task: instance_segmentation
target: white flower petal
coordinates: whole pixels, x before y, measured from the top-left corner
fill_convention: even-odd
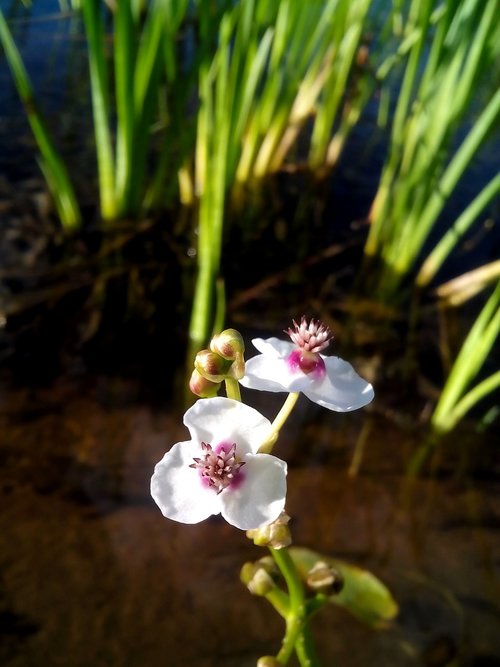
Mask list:
[[[285,462],[271,455],[265,454],[250,455],[245,456],[245,464],[241,470],[245,477],[241,485],[236,488],[229,487],[220,494],[221,502],[221,513],[228,523],[240,529],[245,530],[255,529],[274,521],[284,509],[286,494],[286,482],[287,466]]]
[[[275,337],[273,337],[266,339],[258,338],[252,339],[252,343],[257,350],[261,353],[283,358],[286,358],[296,347],[292,342],[281,340]]]
[[[342,412],[354,410],[363,407],[373,399],[374,394],[372,386],[358,375],[350,364],[339,358],[320,355],[325,364],[326,375],[319,380],[313,373],[307,374],[302,372],[300,368],[292,369],[287,362],[290,353],[298,348],[292,343],[275,338],[263,339],[257,338],[252,340],[253,344],[262,353],[247,361],[245,376],[240,382],[244,387],[273,392],[302,392],[312,401],[328,409]]]
[[[151,495],[166,518],[188,524],[198,523],[212,515],[220,513],[221,508],[220,495],[201,482],[199,471],[189,467],[193,462],[194,457],[202,455],[201,448],[197,443],[189,442],[181,442],[175,444],[164,456],[156,466],[151,481]]]
[[[242,385],[248,388],[273,392],[280,392],[287,391],[288,376],[282,372],[286,369],[283,359],[265,354],[260,354],[246,361],[245,368],[245,376],[239,381]]]
[[[256,356],[248,360],[245,367],[245,376],[239,381],[242,385],[248,388],[273,392],[293,392],[304,391],[312,384],[313,380],[312,376],[308,376],[299,369],[293,371],[286,361],[286,357],[278,357],[264,353]],[[293,351],[293,344],[290,346]]]
[[[338,357],[327,357],[322,355],[328,374],[319,382],[314,383],[311,387],[303,391],[304,395],[314,402],[328,409],[341,412],[351,411],[363,407],[372,401],[374,394],[372,386],[358,375],[350,364]]]
[[[203,441],[215,447],[224,442],[237,445],[237,454],[239,458],[248,452],[256,453],[264,440],[269,436],[271,425],[269,421],[256,410],[238,401],[222,397],[217,397],[208,399],[200,399],[184,414],[184,423],[188,428],[194,441],[199,443]]]

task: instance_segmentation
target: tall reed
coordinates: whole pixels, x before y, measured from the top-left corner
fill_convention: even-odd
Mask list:
[[[128,216],[135,217],[145,213],[159,202],[158,191],[160,179],[165,178],[164,157],[165,149],[152,151],[152,127],[166,98],[164,88],[166,80],[172,80],[172,72],[175,68],[178,32],[186,17],[189,5],[188,0],[153,0],[149,3],[138,3],[131,0],[115,3],[113,12],[100,0],[80,0],[87,41],[101,217],[107,222]],[[29,120],[42,157],[41,166],[50,188],[63,226],[70,228],[80,225],[81,216],[72,181],[62,158],[57,150],[35,99],[30,81],[5,19],[0,11],[0,36],[19,94],[25,105]],[[185,127],[181,124],[174,130],[177,136]],[[152,154],[159,155],[156,164]],[[111,20],[112,31],[106,27]],[[168,142],[167,134],[163,133],[164,140]]]
[[[113,15],[113,52],[111,60],[114,66],[114,96],[111,95],[111,81],[103,7],[100,0],[83,0],[83,14],[89,49],[89,61],[101,207],[102,216],[106,221],[129,215],[138,215],[143,209],[148,171],[150,136],[153,115],[158,106],[159,86],[167,55],[188,7],[188,0],[153,0],[138,12],[137,3],[127,1],[117,3]]]
[[[53,140],[43,115],[37,104],[32,84],[10,30],[3,14],[0,8],[0,41],[3,46],[10,69],[21,100],[23,104],[34,136],[37,142],[40,153],[38,161],[53,198],[56,209],[62,225],[66,230],[73,230],[79,227],[81,223],[81,212],[69,173],[64,162],[61,158]]]
[[[345,86],[352,74],[369,4],[369,0],[327,0],[323,3],[300,3],[290,0],[270,3],[265,0],[248,0],[235,4],[224,12],[220,24],[216,51],[201,63],[199,73],[199,103],[195,160],[195,191],[199,198],[199,236],[198,251],[199,273],[190,328],[190,336],[194,349],[199,349],[210,334],[215,281],[219,272],[225,215],[229,193],[237,199],[242,185],[257,181],[282,167],[308,120],[313,121],[310,148],[310,166],[314,169],[332,165],[339,156],[347,135],[367,100],[366,92],[346,97]]]
[[[494,344],[500,333],[500,282],[497,281],[496,286],[470,330],[463,344],[448,376],[431,419],[431,424],[436,432],[441,433],[449,431],[481,400],[500,387],[500,371],[496,371],[475,385],[471,386],[492,350]]]
[[[499,34],[496,0],[445,0],[436,8],[432,0],[412,0],[406,22],[405,41],[409,45],[404,73],[394,114],[389,150],[376,196],[370,212],[370,229],[365,248],[367,272],[370,276],[375,264],[378,270],[376,286],[372,276],[369,283],[379,298],[388,300],[395,297],[404,279],[415,266],[427,240],[450,196],[460,182],[472,160],[500,118],[500,91],[485,88],[484,82],[495,61],[499,51],[495,41]],[[494,179],[486,190],[479,194],[457,223],[459,227],[468,226],[490,200],[498,186],[498,179]],[[476,110],[471,104],[473,95],[482,79],[485,99],[483,109]],[[475,116],[469,130],[456,149],[458,127],[471,117]],[[439,249],[441,263],[452,247],[449,236]]]

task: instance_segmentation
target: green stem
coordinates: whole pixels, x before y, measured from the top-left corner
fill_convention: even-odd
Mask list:
[[[272,423],[273,432],[278,434],[283,425],[289,416],[299,397],[299,392],[295,393],[290,393],[284,403],[282,407]]]
[[[281,428],[289,416],[299,397],[299,393],[290,393],[284,403],[282,407],[276,416],[271,426],[271,431],[268,437],[259,449],[259,453],[269,453],[271,452],[278,437]]]
[[[318,667],[318,662],[314,654],[312,641],[307,629],[307,610],[303,585],[298,572],[289,553],[286,548],[278,550],[270,548],[270,552],[282,574],[287,585],[289,596],[289,608],[286,617],[286,629],[281,648],[276,657],[279,662],[287,664],[295,649],[302,667]]]
[[[239,383],[236,379],[232,378],[226,378],[225,380],[226,394],[228,398],[241,402],[241,396],[240,392]]]
[[[309,625],[305,625],[302,632],[297,641],[295,647],[296,653],[301,667],[315,667],[319,666],[319,658],[317,655],[316,649]]]

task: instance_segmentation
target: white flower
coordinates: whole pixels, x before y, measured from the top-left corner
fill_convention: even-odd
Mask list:
[[[249,388],[274,392],[301,392],[312,401],[328,409],[341,412],[354,410],[362,407],[372,401],[374,394],[372,386],[358,375],[349,363],[337,357],[329,357],[319,353],[329,344],[332,336],[328,327],[312,319],[309,325],[303,316],[300,325],[294,321],[295,330],[287,330],[293,342],[283,341],[275,337],[264,340],[260,338],[253,339],[252,344],[262,353],[246,361],[246,372],[241,384]]]
[[[285,505],[287,466],[285,462],[269,454],[259,454],[258,449],[270,434],[271,423],[257,411],[240,402],[221,397],[198,400],[184,415],[184,423],[192,436],[190,441],[176,443],[156,466],[151,481],[151,494],[165,517],[187,524],[197,523],[212,515],[221,514],[227,522],[243,530],[256,529],[277,519]]]

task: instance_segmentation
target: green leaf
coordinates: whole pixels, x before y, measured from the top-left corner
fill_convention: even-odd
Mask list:
[[[300,547],[290,547],[290,554],[301,576],[305,580],[309,571],[318,561],[327,563],[341,574],[344,580],[344,585],[340,593],[329,596],[328,602],[345,608],[360,621],[374,628],[385,628],[398,612],[398,606],[390,591],[377,577],[368,571],[346,562]]]

